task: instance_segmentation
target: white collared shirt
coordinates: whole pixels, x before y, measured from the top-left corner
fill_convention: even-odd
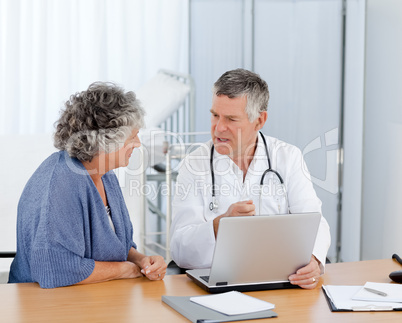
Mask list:
[[[191,269],[196,268],[210,268],[215,244],[215,237],[213,227],[213,219],[226,212],[231,204],[246,200],[252,200],[256,207],[256,214],[282,214],[289,213],[321,212],[321,202],[318,198],[314,189],[300,150],[296,147],[271,137],[265,136],[270,157],[272,169],[278,172],[283,179],[287,194],[285,194],[278,178],[271,172],[266,174],[262,191],[260,184],[261,176],[268,167],[267,158],[263,142],[259,135],[257,148],[243,182],[243,171],[226,155],[222,155],[215,151],[213,161],[215,177],[215,193],[218,206],[216,210],[211,211],[209,205],[212,201],[212,181],[210,167],[211,140],[187,156],[182,162],[177,179],[175,194],[172,205],[173,211],[170,250],[172,258],[180,267]],[[322,216],[313,252],[322,265],[320,270],[324,270],[326,254],[330,245],[330,233],[327,221]]]

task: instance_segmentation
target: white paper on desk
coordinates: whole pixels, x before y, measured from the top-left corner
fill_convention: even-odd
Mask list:
[[[353,300],[352,298],[363,286],[356,286],[334,285],[327,285],[322,287],[326,290],[328,296],[330,297],[336,308],[346,310],[364,311],[365,310],[391,310],[394,308],[400,308],[402,304],[398,303],[387,303],[371,301],[370,302],[358,300]]]
[[[402,303],[402,285],[395,284],[391,283],[382,283],[368,282],[351,298],[354,300],[368,301],[385,302],[393,302]],[[387,296],[383,296],[375,294],[364,289],[365,287],[384,292],[388,295]],[[402,304],[399,306],[402,307]]]
[[[265,310],[269,310],[274,309],[275,305],[265,301],[246,295],[236,291],[232,291],[224,293],[212,295],[191,297],[190,299],[191,301],[227,315],[235,315],[251,313]]]

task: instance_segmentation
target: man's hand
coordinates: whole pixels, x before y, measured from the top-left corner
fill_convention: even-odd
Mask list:
[[[140,262],[141,269],[141,273],[151,280],[162,280],[166,274],[166,270],[167,266],[162,256],[147,256],[143,258],[142,258]]]
[[[232,204],[225,213],[219,216],[213,220],[213,224],[215,236],[216,238],[218,230],[219,226],[219,222],[222,217],[243,216],[251,216],[255,214],[255,205],[254,205],[252,200],[248,200],[246,201],[242,201],[235,203]]]
[[[300,268],[297,272],[289,277],[290,282],[294,285],[298,285],[303,288],[308,289],[314,289],[318,284],[320,277],[321,272],[319,264],[320,264],[318,260],[313,256],[312,256],[309,264],[304,267]]]
[[[234,216],[251,216],[255,214],[255,205],[254,205],[252,200],[247,200],[249,201],[242,201],[235,203],[231,205],[230,206],[224,215],[229,217]]]

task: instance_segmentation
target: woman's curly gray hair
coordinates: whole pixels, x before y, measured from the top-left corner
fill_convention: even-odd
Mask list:
[[[122,88],[112,83],[95,82],[89,86],[87,90],[71,95],[70,99],[65,103],[65,107],[61,112],[60,118],[56,123],[56,131],[54,135],[54,146],[61,150],[66,150],[71,157],[75,157],[81,161],[90,161],[100,152],[109,153],[120,149],[134,128],[139,129],[144,126],[144,117],[145,113],[134,93],[130,91],[125,93]]]

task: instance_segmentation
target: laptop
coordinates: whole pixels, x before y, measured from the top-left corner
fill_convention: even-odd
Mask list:
[[[222,218],[220,221],[211,268],[186,270],[186,275],[192,279],[197,285],[211,293],[218,293],[235,290],[240,292],[272,289],[295,288],[299,286],[290,284],[288,277],[302,267],[307,265],[310,261],[321,217],[321,213],[302,213],[298,214],[228,217]]]

